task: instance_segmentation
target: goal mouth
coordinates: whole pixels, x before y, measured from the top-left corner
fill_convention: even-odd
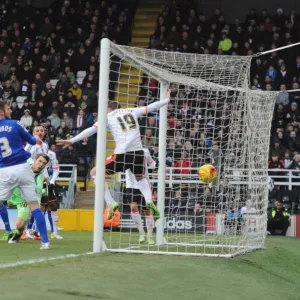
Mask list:
[[[142,210],[144,200],[148,197],[140,187],[139,179],[124,172],[106,178],[97,176],[97,180],[107,181],[111,195],[120,205],[120,226],[116,229],[111,227],[103,234],[100,224],[103,224],[103,198],[104,182],[96,186],[95,227],[94,251],[100,251],[102,246],[100,240],[105,239],[106,251],[201,256],[228,257],[263,248],[266,234],[268,194],[267,183],[267,164],[271,123],[277,92],[251,91],[249,87],[250,66],[252,57],[187,54],[135,48],[117,45],[102,39],[100,81],[100,100],[108,99],[120,102],[123,108],[132,110],[136,107],[143,107],[165,99],[169,88],[171,92],[169,104],[144,116],[138,116],[134,129],[139,128],[143,147],[149,150],[151,158],[159,165],[153,169],[145,165],[145,175],[152,188],[152,201],[160,213],[160,219],[154,224],[155,210],[150,206],[148,213]],[[104,174],[105,164],[104,153],[112,155],[115,145],[112,135],[106,136],[107,110],[101,109],[98,118],[104,122],[98,127],[97,154],[97,173]],[[205,164],[211,164],[217,169],[217,177],[210,185],[199,181],[198,168]],[[128,187],[139,192],[125,192]],[[128,130],[126,123],[120,130]],[[137,195],[138,201],[131,201]],[[124,138],[124,143],[129,142]]]

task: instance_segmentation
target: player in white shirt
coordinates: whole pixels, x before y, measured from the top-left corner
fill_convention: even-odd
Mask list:
[[[42,205],[48,208],[47,211],[49,223],[51,224],[51,239],[63,239],[58,233],[58,220],[57,205],[55,193],[55,182],[59,175],[59,166],[58,161],[56,155],[53,151],[49,150],[49,146],[44,140],[46,134],[45,129],[43,125],[39,124],[33,128],[33,134],[37,136],[44,141],[42,146],[36,145],[32,146],[27,144],[24,149],[30,153],[33,160],[37,154],[42,153],[46,154],[49,158],[49,163],[45,169],[44,172],[45,181],[47,182],[48,196],[42,197]],[[28,223],[26,231],[22,237],[22,239],[29,238],[31,239],[34,238],[32,231],[33,219],[31,218]],[[53,172],[51,179],[49,178],[48,169],[50,166]]]
[[[158,110],[169,103],[170,91],[169,91],[166,99],[161,101],[156,102],[144,107],[130,108],[122,109],[117,102],[110,102],[108,105],[108,113],[107,117],[108,123],[108,129],[112,133],[116,146],[114,151],[114,155],[107,159],[106,166],[106,170],[107,174],[113,174],[119,172],[124,172],[129,169],[135,176],[138,186],[146,201],[146,205],[151,211],[155,219],[159,218],[160,214],[152,200],[152,195],[150,183],[148,181],[144,176],[145,167],[144,166],[144,153],[140,134],[140,130],[138,121],[138,117]],[[75,137],[69,140],[58,140],[56,144],[68,146],[83,139],[84,138],[89,137],[97,132],[98,122],[91,127],[85,130]],[[106,185],[105,195],[105,199],[109,207],[112,207],[108,202],[109,194],[111,199],[110,193]]]
[[[125,174],[126,176],[126,192],[129,197],[131,212],[131,217],[135,223],[140,235],[139,240],[140,243],[149,242],[147,243],[151,245],[155,244],[154,240],[152,239],[152,235],[155,223],[153,216],[149,210],[145,206],[143,202],[144,198],[140,192],[138,183],[134,175],[130,170],[126,170]],[[155,169],[156,163],[151,156],[148,149],[145,148],[143,149],[145,157],[144,161],[145,167],[145,177],[149,180],[148,172],[147,169]],[[145,215],[147,232],[147,236],[145,233],[143,224],[138,205],[140,204]]]

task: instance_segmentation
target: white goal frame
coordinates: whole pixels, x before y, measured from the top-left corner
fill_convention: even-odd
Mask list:
[[[224,247],[229,248],[235,248],[234,252],[230,254],[178,252],[156,251],[147,251],[134,249],[134,247],[130,247],[126,249],[108,249],[103,238],[103,225],[105,177],[106,141],[107,115],[107,108],[109,89],[110,55],[110,47],[111,43],[109,39],[105,38],[101,40],[101,51],[99,85],[99,102],[103,104],[98,106],[98,121],[97,152],[97,163],[96,167],[97,181],[95,196],[94,235],[93,240],[93,252],[97,253],[105,251],[114,252],[149,254],[175,255],[192,256],[230,257],[251,251],[264,248],[264,244],[249,246],[226,245],[220,244],[196,244],[190,245],[195,247],[218,248]],[[172,245],[173,244],[167,242],[164,236],[164,220],[165,198],[165,180],[158,180],[158,202],[157,206],[161,213],[160,220],[156,222],[156,246]],[[165,120],[159,122],[159,161],[164,161],[166,157],[167,113],[167,106],[160,108],[161,120]],[[153,72],[147,68],[147,64],[142,63],[141,68],[150,76],[154,76],[160,83],[160,100],[164,100],[168,87],[168,85],[164,78],[160,76],[159,72]],[[166,171],[166,167],[164,163],[159,163],[158,178],[165,178]],[[247,91],[240,87],[235,87],[223,86],[223,89],[231,90],[232,89],[246,93]],[[135,58],[126,56],[124,59],[136,66],[138,62]],[[243,181],[242,184],[250,184],[254,182],[250,177],[249,181]],[[212,83],[208,83],[208,86],[212,85],[217,86]],[[173,243],[179,246],[179,244]]]

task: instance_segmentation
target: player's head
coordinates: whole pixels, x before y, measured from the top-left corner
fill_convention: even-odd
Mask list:
[[[44,127],[40,124],[39,124],[35,126],[34,125],[33,132],[33,136],[37,136],[42,140],[43,140],[45,135],[45,131]]]
[[[118,102],[114,101],[111,101],[108,105],[108,112],[112,112],[113,111],[121,108],[121,106]]]
[[[2,100],[0,100],[0,119],[6,118],[9,119],[11,118],[11,114],[12,112],[10,107],[7,103],[6,101]]]
[[[49,157],[45,154],[43,153],[39,153],[41,154],[37,154],[34,160],[33,164],[32,169],[34,173],[38,173],[42,172],[44,168],[45,168],[49,161]]]

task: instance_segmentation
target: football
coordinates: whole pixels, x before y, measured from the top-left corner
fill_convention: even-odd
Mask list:
[[[214,181],[217,176],[217,171],[215,167],[209,164],[205,164],[199,168],[198,173],[200,181],[201,181],[205,183],[210,183]]]

